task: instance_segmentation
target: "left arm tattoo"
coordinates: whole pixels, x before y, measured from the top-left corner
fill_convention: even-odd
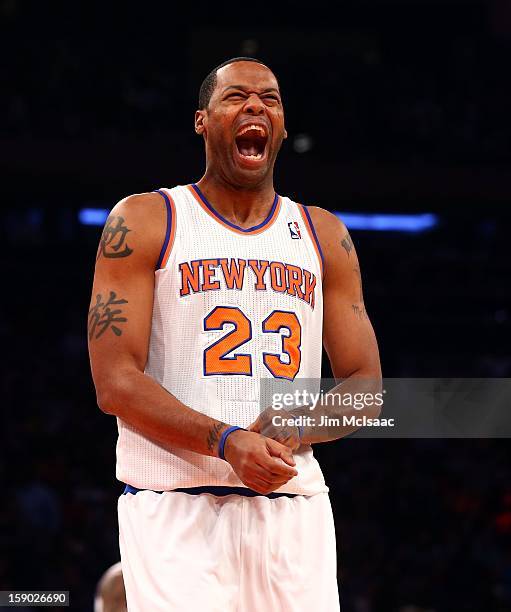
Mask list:
[[[346,233],[341,242],[342,247],[346,250],[348,257],[350,256],[350,252],[351,252],[353,248],[353,244],[350,236],[349,233]]]
[[[368,317],[365,307],[361,305],[352,304],[352,308],[355,315],[359,317],[359,319],[365,318],[369,318]]]
[[[221,431],[225,428],[225,423],[215,423],[208,432],[207,441],[208,448],[211,452],[219,440],[219,435]]]

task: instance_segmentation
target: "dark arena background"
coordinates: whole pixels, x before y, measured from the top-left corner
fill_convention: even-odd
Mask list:
[[[122,486],[115,479],[116,422],[96,406],[86,347],[86,320],[102,213],[126,195],[199,180],[203,170],[203,145],[192,129],[200,82],[213,66],[230,57],[249,54],[267,62],[281,81],[289,135],[276,166],[276,190],[298,201],[339,212],[346,221],[360,256],[367,309],[376,329],[385,377],[511,377],[510,145],[511,141],[511,3],[506,0],[421,0],[230,5],[196,2],[188,8],[169,3],[164,14],[150,4],[37,3],[5,0],[0,1],[2,72],[0,154],[2,169],[1,258],[4,279],[0,327],[3,348],[1,421],[0,590],[69,589],[72,611],[91,611],[96,581],[118,557],[116,502]],[[344,612],[486,612],[511,610],[511,465],[508,439],[346,439],[315,448],[330,487],[338,537],[341,608]]]

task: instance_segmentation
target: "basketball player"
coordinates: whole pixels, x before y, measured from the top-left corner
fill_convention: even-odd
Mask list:
[[[118,418],[117,478],[127,485],[118,505],[122,567],[129,611],[179,611],[338,611],[335,533],[327,486],[310,444],[320,440],[311,428],[287,423],[282,428],[260,421],[260,379],[283,380],[320,379],[322,338],[337,379],[377,378],[381,376],[376,340],[362,301],[360,273],[354,247],[343,223],[324,209],[306,207],[274,192],[273,167],[286,133],[281,95],[276,77],[265,64],[249,58],[233,58],[211,72],[202,84],[194,128],[205,142],[206,172],[197,183],[131,196],[117,203],[106,223],[98,250],[88,329],[92,370],[100,409]],[[335,438],[354,430],[340,427]]]

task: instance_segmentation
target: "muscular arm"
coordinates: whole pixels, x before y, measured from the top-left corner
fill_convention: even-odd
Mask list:
[[[312,207],[310,211],[322,248],[325,260],[325,270],[323,282],[324,309],[323,326],[323,341],[335,379],[347,379],[353,376],[375,379],[381,379],[381,369],[378,348],[373,328],[365,308],[362,287],[362,279],[359,261],[351,238],[344,224],[334,215],[320,208]]]
[[[109,216],[99,245],[88,322],[89,351],[98,404],[104,412],[118,416],[150,438],[163,445],[173,445],[207,455],[215,455],[219,436],[227,425],[206,416],[186,406],[143,371],[147,362],[154,291],[154,272],[166,230],[166,212],[164,200],[159,194],[143,194],[129,197],[117,204]]]
[[[166,210],[163,198],[158,194],[142,194],[128,197],[117,204],[112,211],[105,226],[98,250],[91,301],[88,317],[88,336],[91,367],[99,406],[104,412],[117,416],[138,430],[146,437],[162,445],[184,448],[204,455],[217,456],[220,436],[229,425],[209,417],[185,405],[144,372],[147,361],[153,305],[155,269],[166,231]],[[277,488],[296,474],[290,450],[274,441],[248,432],[236,431],[227,438],[225,456],[242,481],[253,489],[266,493]],[[277,456],[289,465],[276,460]]]
[[[360,267],[354,245],[344,224],[334,215],[320,208],[309,207],[310,213],[321,245],[324,258],[323,298],[324,305],[323,322],[323,341],[335,379],[342,382],[328,392],[348,394],[368,393],[373,395],[381,392],[381,370],[378,349],[374,331],[364,305]],[[358,410],[350,406],[330,402],[326,405],[318,404],[312,412],[306,407],[289,410],[293,416],[312,416],[315,420],[315,426],[304,426],[301,443],[315,443],[338,439],[358,429],[356,425],[336,425],[328,427],[317,427],[322,417],[342,419],[350,416],[374,418],[381,412],[375,402]],[[288,426],[279,431],[272,423],[275,412],[270,409],[259,417],[253,430],[283,441],[292,448],[299,446],[296,427]]]

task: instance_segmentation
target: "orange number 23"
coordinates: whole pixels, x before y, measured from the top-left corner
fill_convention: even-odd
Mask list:
[[[217,306],[204,318],[204,331],[218,331],[223,330],[226,324],[231,324],[234,328],[204,350],[204,372],[205,376],[214,375],[252,375],[252,355],[243,353],[237,353],[230,357],[225,356],[252,339],[252,324],[248,317],[237,307]],[[297,316],[294,312],[275,310],[262,321],[262,332],[267,333],[280,333],[282,329],[288,329],[289,335],[281,335],[282,341],[282,349],[280,354],[263,352],[263,363],[273,376],[277,378],[294,379],[299,370],[301,361],[301,326]],[[283,359],[283,354],[288,357]]]

